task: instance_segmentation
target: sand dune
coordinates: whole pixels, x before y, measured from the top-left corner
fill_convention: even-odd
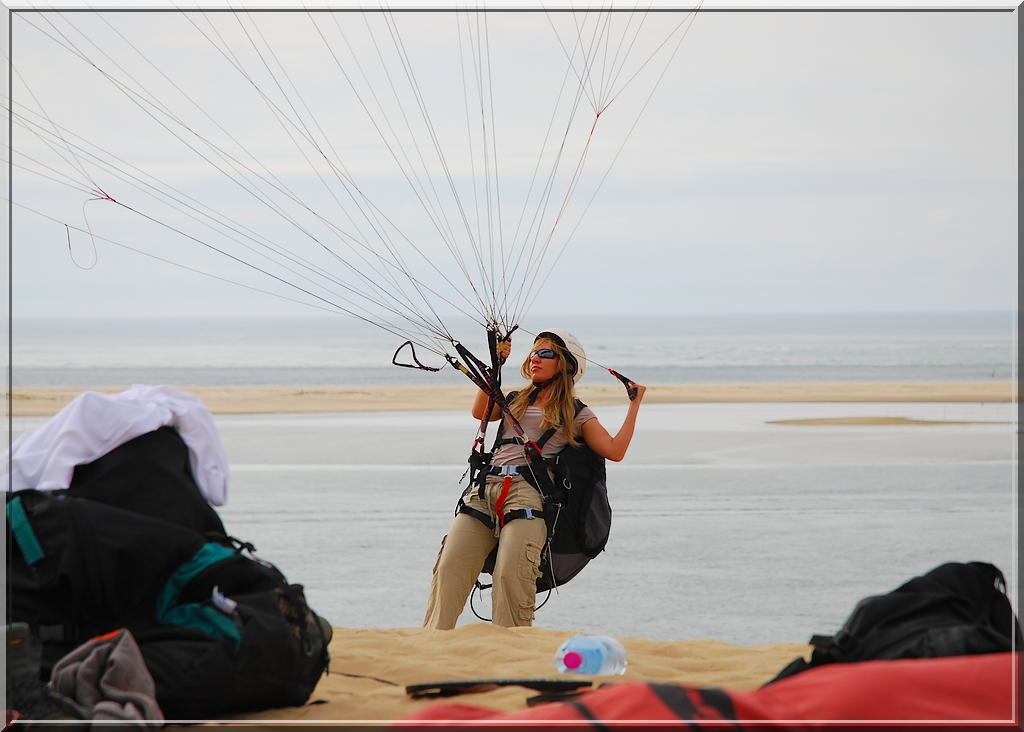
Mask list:
[[[376,720],[400,718],[432,702],[412,699],[404,692],[407,685],[443,680],[510,678],[592,678],[595,686],[614,680],[654,680],[706,687],[725,687],[737,690],[751,690],[765,683],[797,656],[809,657],[811,646],[791,643],[746,647],[708,640],[665,641],[622,638],[630,664],[623,677],[581,677],[557,674],[554,664],[555,650],[573,632],[530,628],[499,628],[481,622],[446,631],[413,628],[391,629],[361,629],[335,628],[331,649],[330,675],[324,676],[304,707],[264,711],[239,718],[274,720]],[[453,700],[508,711],[525,708],[527,699],[539,693],[520,687],[508,687],[457,697]]]

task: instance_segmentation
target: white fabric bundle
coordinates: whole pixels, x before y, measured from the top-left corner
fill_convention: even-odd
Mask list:
[[[213,505],[225,505],[227,498],[228,464],[210,412],[199,398],[167,386],[136,385],[127,391],[114,395],[86,392],[78,396],[41,428],[21,435],[13,444],[9,461],[6,451],[3,457],[4,487],[8,486],[8,466],[11,471],[10,490],[61,490],[70,486],[75,466],[91,462],[130,440],[164,426],[176,428],[188,448],[191,468],[201,494]]]

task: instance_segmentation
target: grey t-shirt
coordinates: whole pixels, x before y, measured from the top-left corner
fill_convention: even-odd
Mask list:
[[[498,448],[492,457],[492,465],[519,465],[527,463],[524,448],[518,444],[505,444]],[[539,440],[546,430],[541,427],[543,420],[542,408],[535,406],[528,406],[520,423],[528,437],[534,441]],[[569,441],[565,429],[559,429],[542,448],[542,454],[546,457],[552,456],[564,448]],[[574,420],[575,432],[580,435],[582,426],[586,421],[597,417],[589,407],[583,407]],[[504,415],[502,438],[511,438],[517,435]]]

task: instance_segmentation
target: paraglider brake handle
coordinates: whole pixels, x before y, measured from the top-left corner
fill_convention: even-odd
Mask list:
[[[502,344],[510,342],[512,333],[518,329],[519,325],[515,324],[506,334],[502,335],[498,332],[496,328],[491,331],[494,334],[495,350],[496,355],[501,343]],[[503,366],[508,357],[498,356],[498,363]]]
[[[415,368],[432,372],[440,371],[440,367],[433,367],[427,366],[421,363],[416,356],[413,342],[408,340],[400,345],[393,356],[392,364],[400,367]],[[397,360],[398,355],[407,345],[411,352],[411,356],[414,363],[399,363]]]
[[[631,380],[613,369],[609,368],[608,371],[615,377],[622,382],[626,390],[630,400],[631,401],[635,400],[638,394],[638,390]]]

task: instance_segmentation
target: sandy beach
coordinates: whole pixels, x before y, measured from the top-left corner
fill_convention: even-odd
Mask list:
[[[624,677],[593,677],[559,676],[554,667],[554,652],[573,632],[532,628],[508,629],[477,623],[446,632],[416,628],[388,629],[335,628],[330,648],[330,673],[322,678],[305,706],[265,711],[240,718],[267,720],[384,720],[404,717],[434,700],[413,700],[404,692],[407,685],[447,680],[510,678],[593,678],[594,688],[611,681],[659,680],[701,687],[723,687],[743,691],[760,687],[797,656],[809,657],[811,646],[791,643],[743,647],[711,640],[660,641],[621,637],[630,661]],[[448,699],[457,702],[508,711],[526,708],[527,700],[539,692],[513,686]]]
[[[1015,385],[1009,381],[958,382],[879,382],[736,384],[683,384],[649,385],[644,403],[770,403],[803,402],[865,403],[874,402],[1009,402],[1016,399]],[[466,385],[423,388],[398,386],[296,388],[292,387],[221,387],[181,388],[200,397],[214,414],[316,413],[380,411],[413,411],[459,409],[471,402],[476,387]],[[13,392],[13,416],[49,416],[56,413],[86,388],[16,387]],[[580,385],[578,395],[588,405],[597,406],[625,403],[625,391],[617,385]],[[124,389],[102,388],[98,392],[116,393]]]

